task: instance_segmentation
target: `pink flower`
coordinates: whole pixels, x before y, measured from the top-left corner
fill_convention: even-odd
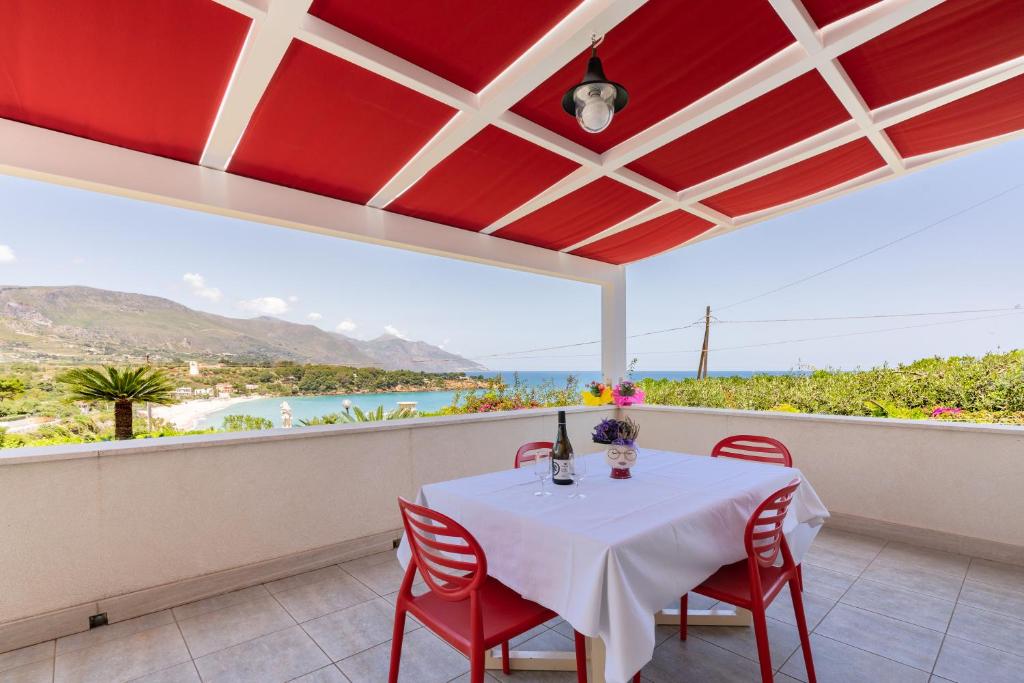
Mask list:
[[[937,407],[931,412],[931,417],[938,417],[942,415],[947,414],[958,415],[962,413],[962,409],[954,407]]]

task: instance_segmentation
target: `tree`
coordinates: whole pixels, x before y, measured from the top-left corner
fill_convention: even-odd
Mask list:
[[[163,371],[146,366],[118,368],[109,366],[101,369],[90,368],[69,370],[57,378],[59,382],[68,385],[71,399],[87,401],[106,401],[114,403],[115,439],[133,439],[133,402],[138,401],[159,404],[167,404],[173,401],[173,386]]]
[[[26,387],[22,380],[14,377],[0,377],[0,401],[12,398],[19,395],[24,392]]]

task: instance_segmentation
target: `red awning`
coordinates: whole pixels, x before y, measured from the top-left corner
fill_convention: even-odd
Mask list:
[[[0,4],[0,117],[360,205],[394,219],[396,214],[612,264],[629,263],[698,239],[713,228],[734,229],[1024,132],[1024,3],[1020,0],[962,0],[903,2],[860,0],[618,0],[521,0],[517,2],[295,0],[268,12],[258,0],[79,0],[73,3],[8,0]],[[593,31],[605,36],[599,50],[608,77],[627,86],[631,100],[602,134],[586,134],[559,106],[563,92],[582,77]]]

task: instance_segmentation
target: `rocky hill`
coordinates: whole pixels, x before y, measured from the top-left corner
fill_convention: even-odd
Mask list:
[[[247,362],[288,361],[376,367],[434,372],[472,371],[485,369],[479,364],[426,343],[387,335],[368,341],[270,317],[239,319],[202,312],[160,297],[75,286],[61,287],[32,287],[0,286],[0,362],[22,361],[63,363],[139,361],[148,355],[153,362],[198,360]]]

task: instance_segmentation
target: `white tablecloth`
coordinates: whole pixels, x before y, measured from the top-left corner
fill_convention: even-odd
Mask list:
[[[624,683],[651,658],[654,646],[654,613],[703,581],[721,566],[744,559],[743,531],[751,513],[767,496],[801,474],[797,469],[726,459],[641,449],[631,480],[612,480],[603,453],[588,455],[589,473],[583,484],[586,499],[570,499],[571,487],[546,485],[555,495],[543,498],[532,495],[539,485],[531,467],[500,472],[423,486],[418,502],[453,518],[474,534],[487,555],[489,574],[526,597],[558,613],[582,634],[601,637],[607,647],[606,676],[610,683]],[[829,513],[805,478],[790,509],[784,528],[798,562]],[[404,540],[398,556],[405,565],[410,554]]]

